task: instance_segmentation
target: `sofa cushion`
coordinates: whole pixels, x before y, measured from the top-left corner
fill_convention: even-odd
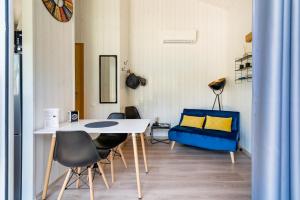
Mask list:
[[[228,132],[230,133],[231,131],[232,121],[232,117],[228,117],[224,118],[225,117],[220,117],[206,116],[206,121],[204,129],[216,130]]]
[[[180,126],[191,127],[201,129],[203,128],[203,124],[204,124],[205,117],[200,117],[194,116],[184,115],[182,120],[180,124]]]
[[[237,140],[237,131],[234,131],[230,133],[224,131],[212,130],[199,129],[195,128],[187,127],[183,127],[178,125],[172,128],[171,128],[169,132],[175,131],[178,132],[185,134],[183,133],[195,134],[204,135],[212,137],[217,137],[232,140]]]

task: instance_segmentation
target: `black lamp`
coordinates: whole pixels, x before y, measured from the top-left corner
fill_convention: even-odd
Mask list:
[[[214,110],[215,105],[217,100],[218,100],[219,110],[221,111],[220,95],[222,94],[226,83],[226,79],[225,78],[222,78],[218,79],[208,84],[210,85],[207,85],[211,88],[216,96],[213,104],[212,110]]]

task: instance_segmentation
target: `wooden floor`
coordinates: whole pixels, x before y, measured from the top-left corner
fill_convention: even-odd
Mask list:
[[[251,160],[241,152],[237,153],[235,165],[231,163],[229,153],[213,152],[176,144],[174,150],[170,151],[169,146],[165,144],[147,144],[147,150],[148,156],[149,174],[144,173],[144,168],[141,148],[139,145],[139,153],[141,177],[142,182],[143,200],[225,200],[247,200],[251,199]],[[120,158],[117,158],[115,162],[115,183],[111,184],[109,164],[104,168],[111,187],[109,190],[105,189],[104,184],[100,176],[96,176],[94,181],[95,195],[95,199],[108,200],[130,200],[137,199],[133,154],[131,141],[129,141],[124,148],[124,155],[126,156],[128,164],[128,169],[125,169]],[[62,199],[68,200],[81,199],[89,199],[89,190],[85,189],[66,190]],[[62,179],[49,188],[49,199],[52,200],[57,198],[59,190],[62,184]]]

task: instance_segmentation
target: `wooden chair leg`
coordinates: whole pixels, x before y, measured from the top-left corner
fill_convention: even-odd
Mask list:
[[[78,180],[76,182],[76,188],[78,189],[80,186],[80,180],[78,177]],[[80,166],[77,170],[77,173],[80,174],[81,172],[81,168]]]
[[[119,146],[118,149],[121,156],[121,158],[124,164],[125,168],[127,168],[127,165],[126,160],[123,153],[121,146]]]
[[[72,169],[69,169],[66,176],[60,192],[58,197],[57,200],[61,200],[66,187],[70,177]]]
[[[98,167],[98,168],[101,174],[103,180],[105,184],[107,189],[109,189],[109,185],[106,178],[105,174],[100,162],[97,163]]]
[[[231,161],[234,165],[235,162],[235,159],[234,152],[230,152],[231,160]]]
[[[113,157],[114,152],[112,151],[111,150],[110,156],[110,160],[111,164],[110,162],[111,166],[110,165],[111,169],[111,176],[112,182],[113,184],[115,180],[114,173],[114,157],[113,159],[114,155]]]
[[[171,149],[172,151],[174,147],[176,142],[174,141],[172,141],[171,144]]]
[[[94,196],[93,183],[92,168],[90,167],[89,166],[88,171],[89,182],[90,194],[90,200],[94,200]]]

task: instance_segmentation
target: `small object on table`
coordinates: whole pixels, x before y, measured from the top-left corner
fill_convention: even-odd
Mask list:
[[[70,111],[68,112],[69,118],[69,122],[78,122],[79,118],[79,111],[75,110],[74,111]]]
[[[156,122],[152,124],[151,129],[150,135],[151,139],[151,144],[155,144],[160,142],[162,143],[169,144],[169,140],[167,139],[165,139],[161,140],[153,137],[154,130],[157,129],[167,129],[167,130],[171,128],[171,124],[167,123],[160,123]]]
[[[49,109],[44,109],[44,128],[58,128],[59,126],[59,109],[57,108],[47,108]]]

